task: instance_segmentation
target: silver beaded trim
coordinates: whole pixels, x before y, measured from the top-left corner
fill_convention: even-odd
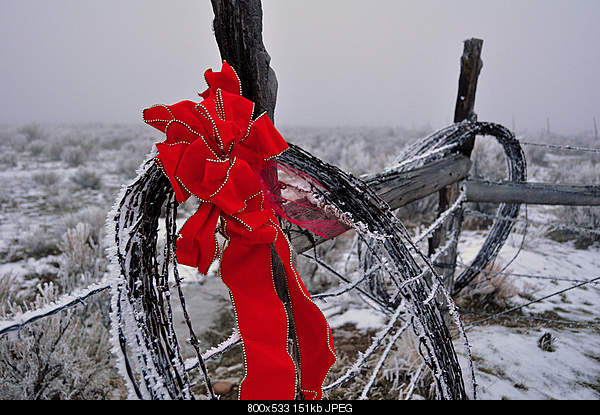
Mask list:
[[[218,128],[208,109],[201,103],[195,107],[201,116],[210,122],[212,126],[213,130],[213,134],[217,141],[221,152],[224,152],[223,142],[220,135]]]
[[[234,67],[230,65],[230,66],[234,73],[237,79],[239,87],[239,95],[242,96],[243,96],[242,85],[242,83],[240,78],[237,73],[237,72]],[[224,62],[226,62],[225,60]]]
[[[326,324],[327,332],[327,345],[329,350],[332,354],[335,360],[337,360],[337,356],[335,352],[330,345],[333,340],[331,337],[331,331],[327,320],[320,310],[320,308],[316,305],[311,297],[306,295],[299,281],[300,278],[293,264],[293,253],[292,246],[289,240],[283,231],[277,223],[273,224],[278,228],[281,233],[286,240],[288,245],[290,257],[289,265],[295,277],[296,282],[300,291],[305,298],[309,301],[319,310],[322,317]],[[328,369],[328,370],[321,385],[321,394],[325,380],[329,374],[333,365]],[[310,390],[301,390],[304,392],[309,392],[314,393],[315,397],[318,396],[318,392]]]
[[[232,160],[230,165],[226,173],[226,177],[224,182],[220,185],[216,192],[209,196],[210,200],[211,199],[219,193],[227,183],[229,180],[230,173],[235,164],[237,160],[235,156],[233,160]]]

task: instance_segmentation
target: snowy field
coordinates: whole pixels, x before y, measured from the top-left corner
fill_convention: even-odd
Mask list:
[[[600,399],[600,318],[599,314],[600,294],[600,283],[574,289],[527,307],[522,321],[511,321],[507,328],[495,324],[477,327],[468,331],[480,388],[480,397],[486,399]],[[573,243],[558,243],[551,240],[537,239],[534,243],[528,244],[509,268],[509,272],[518,275],[555,277],[561,281],[512,276],[506,281],[514,286],[518,294],[511,299],[511,303],[516,306],[526,304],[577,284],[565,280],[584,280],[600,277],[600,249],[597,245],[584,250],[574,248]],[[479,232],[464,232],[462,253],[466,259],[483,239]],[[501,253],[497,262],[506,264],[513,258],[521,243],[520,237],[512,237]],[[553,337],[552,349],[546,352],[539,347],[538,340],[546,333]],[[570,326],[559,322],[569,321],[581,323]],[[528,316],[544,320],[528,320]]]
[[[594,208],[528,207],[489,273],[499,272],[493,283],[482,273],[477,286],[465,290],[457,300],[466,326],[475,366],[479,399],[600,399],[600,284],[590,284],[552,295],[600,275],[600,209]],[[27,125],[2,128],[3,151],[0,157],[0,320],[9,320],[14,313],[46,302],[105,277],[107,265],[104,243],[104,220],[122,184],[128,183],[159,137],[144,125],[86,125],[42,126]],[[65,399],[124,399],[123,384],[113,369],[108,336],[108,298],[104,293],[70,314],[64,313],[33,325],[20,333],[0,338],[0,399],[14,398]],[[400,128],[321,128],[285,127],[281,129],[288,141],[301,145],[323,159],[357,175],[376,172],[395,160],[404,147],[431,131],[413,131]],[[186,295],[194,324],[206,346],[231,334],[228,293],[213,273],[203,277],[182,266]],[[527,149],[530,181],[599,185],[598,153],[565,152],[533,147]],[[321,304],[339,342],[342,360],[359,352],[358,345],[384,325],[386,320],[356,299]],[[473,176],[502,179],[505,165],[498,146],[482,138],[475,147]],[[490,222],[475,216],[467,218],[459,246],[459,267],[473,257],[485,237]],[[435,197],[401,209],[397,214],[415,235],[434,221]],[[394,374],[396,359],[391,359],[379,384],[381,388],[373,398],[402,398],[402,381]],[[240,359],[228,358],[212,369],[217,381],[239,384],[241,369]],[[575,137],[541,136],[523,135],[524,141],[597,147],[588,133]],[[299,267],[309,289],[319,291],[334,284],[326,274],[303,263]],[[351,240],[347,235],[339,243],[322,246],[323,256],[332,263],[344,262]],[[531,303],[518,311],[478,324],[479,319]],[[494,214],[494,206],[474,205],[467,208],[485,215]],[[193,212],[184,205],[179,218],[183,220]],[[190,346],[184,344],[185,358],[194,356]],[[428,397],[419,390],[414,397]]]

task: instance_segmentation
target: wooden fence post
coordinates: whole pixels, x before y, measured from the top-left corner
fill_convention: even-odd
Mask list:
[[[211,0],[215,16],[214,23],[214,31],[222,59],[228,62],[236,71],[242,83],[243,96],[255,103],[255,117],[264,112],[274,121],[278,84],[274,70],[270,66],[271,59],[263,43],[262,5],[260,0]],[[300,359],[291,305],[284,267],[274,248],[272,248],[272,261],[273,277],[276,290],[287,311],[289,328],[289,352],[296,362],[298,380],[295,384],[300,385]],[[296,399],[302,399],[301,391],[297,390]],[[270,179],[276,180],[277,172],[273,171]]]
[[[263,14],[261,0],[211,0],[215,17],[213,25],[215,35],[222,59],[226,61],[235,68],[242,83],[243,95],[256,104],[255,116],[265,111],[273,121],[274,119],[278,87],[277,79],[274,71],[270,66],[271,59],[265,48],[262,35],[263,27],[262,18]]]
[[[479,76],[483,67],[481,56],[483,45],[483,40],[473,38],[465,41],[463,54],[461,60],[461,68],[454,120],[455,124],[465,120],[476,121],[477,117],[474,111],[477,87]],[[459,233],[462,225],[462,211],[458,210],[453,218],[431,236],[428,242],[428,252],[430,257],[451,238]],[[441,255],[437,262],[440,266],[436,267],[439,273],[443,276],[446,288],[451,292],[454,278],[458,241],[455,241],[445,255]],[[460,192],[460,184],[456,183],[439,191],[438,217],[456,201]],[[475,136],[468,139],[457,151],[470,159],[475,143]]]

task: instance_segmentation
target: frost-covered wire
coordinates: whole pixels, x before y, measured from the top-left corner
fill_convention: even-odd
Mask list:
[[[378,332],[374,337],[369,347],[364,352],[360,354],[356,362],[341,376],[328,385],[323,388],[324,392],[338,387],[344,384],[360,374],[361,370],[367,363],[369,359],[381,345],[401,320],[401,316],[405,311],[404,306],[400,304],[394,314],[389,320],[385,327]],[[398,333],[403,333],[411,326],[411,322],[407,321],[398,329]]]
[[[559,282],[582,283],[587,283],[593,285],[599,284],[597,282],[593,282],[593,279],[577,279],[566,276],[546,275],[540,275],[520,273],[514,273],[503,271],[491,271],[487,269],[482,269],[469,266],[460,262],[458,262],[454,265],[461,268],[466,268],[468,267],[484,275],[489,276],[486,279],[478,280],[479,283],[490,280],[499,275],[518,278],[531,279],[546,280]],[[446,266],[450,265],[444,264]]]
[[[363,239],[371,257],[381,265],[388,280],[395,288],[400,287],[404,282],[412,280],[411,284],[406,284],[395,301],[386,301],[386,294],[382,298],[386,307],[394,309],[404,301],[406,318],[419,328],[421,344],[425,347],[427,356],[433,368],[434,377],[439,397],[447,399],[467,399],[461,371],[440,306],[437,301],[426,304],[425,300],[429,297],[431,287],[427,281],[416,277],[420,275],[426,266],[434,276],[436,271],[415,245],[406,229],[389,208],[366,183],[331,166],[324,163],[294,145],[280,157],[282,162],[311,176],[327,190],[316,195],[323,204],[332,206],[344,214],[345,218]],[[418,253],[414,257],[411,252]]]
[[[230,337],[218,345],[208,350],[202,354],[202,360],[207,361],[216,358],[240,343],[241,341],[241,336],[237,328],[234,328],[233,332]],[[199,358],[193,358],[186,360],[185,365],[186,370],[190,371],[198,367],[200,363]]]
[[[403,335],[405,330],[398,330],[395,334],[388,339],[388,343],[382,354],[381,354],[377,363],[372,371],[368,381],[360,395],[359,400],[366,400],[371,389],[376,380],[378,375],[397,340]]]
[[[570,327],[592,329],[596,329],[600,328],[600,322],[594,321],[585,321],[565,320],[551,319],[542,317],[523,315],[518,315],[510,317],[518,320],[522,320],[539,322],[553,324],[565,325]],[[460,313],[485,317],[489,317],[495,320],[505,317],[506,316],[499,316],[496,314],[484,313],[476,311],[470,310],[460,309]]]
[[[534,304],[539,303],[546,300],[564,293],[590,284],[595,282],[600,281],[600,276],[589,281],[583,282],[578,284],[555,292],[551,294],[538,299],[534,300],[522,305],[516,306],[498,313],[494,314],[480,320],[478,320],[466,326],[467,330],[471,328],[482,324],[488,321],[497,319],[506,315],[510,314],[528,307]]]
[[[505,221],[510,221],[514,223],[529,223],[543,227],[547,227],[559,230],[567,230],[579,233],[582,233],[600,236],[600,230],[591,228],[569,225],[563,223],[553,222],[548,222],[536,221],[529,218],[525,219],[521,218],[511,218],[488,214],[469,209],[465,209],[465,215],[489,219],[499,219]]]
[[[561,150],[581,152],[600,153],[600,148],[593,148],[574,146],[564,145],[560,145],[541,143],[534,143],[530,142],[520,141],[520,144],[526,146],[531,146],[547,148],[557,150]]]
[[[500,143],[506,156],[508,180],[514,182],[525,182],[527,178],[527,167],[525,155],[520,143],[509,130],[499,124],[479,122],[462,122],[442,129],[432,134],[427,138],[416,143],[407,149],[401,158],[411,162],[401,164],[403,166],[397,171],[405,171],[420,167],[425,164],[451,155],[453,150],[434,152],[435,150],[444,149],[453,144],[461,145],[475,136],[492,136]],[[497,215],[486,239],[471,264],[473,267],[484,268],[493,261],[506,241],[514,226],[513,222],[500,219],[501,217],[514,218],[519,216],[520,204],[505,204],[499,206]],[[466,268],[455,279],[452,295],[456,295],[473,281],[477,274]],[[419,156],[430,153],[433,157],[423,158]],[[372,180],[377,180],[377,176]]]
[[[422,233],[414,240],[415,244],[422,242],[426,238],[432,234],[447,222],[448,218],[452,215],[457,211],[462,208],[466,199],[466,193],[462,190],[454,204],[440,215],[432,225]]]
[[[0,336],[11,332],[20,330],[25,326],[33,323],[41,319],[51,316],[80,304],[84,304],[85,300],[100,293],[107,291],[110,287],[110,283],[105,280],[93,284],[85,288],[79,289],[69,294],[65,295],[41,308],[27,311],[18,315],[12,316],[10,320],[0,321]]]
[[[386,339],[390,349],[401,332],[411,327],[417,335],[424,361],[431,370],[439,397],[445,399],[467,399],[462,373],[445,320],[447,310],[459,328],[468,356],[470,349],[457,309],[432,263],[420,250],[406,229],[389,208],[366,183],[320,160],[294,145],[279,158],[282,162],[313,176],[326,190],[314,193],[323,205],[330,207],[355,229],[360,241],[356,247],[365,254],[361,255],[363,275],[353,283],[330,267],[331,271],[348,284],[333,294],[340,295],[355,290],[376,303],[393,316],[388,326],[377,335],[366,352],[344,377],[327,387],[338,386],[357,373],[358,369]],[[170,306],[169,269],[164,263],[174,258],[174,251],[167,251],[163,259],[157,258],[157,229],[163,205],[172,197],[172,189],[159,168],[151,160],[141,168],[138,176],[130,185],[123,188],[107,222],[113,245],[111,249],[112,334],[120,372],[128,381],[130,396],[145,399],[193,399],[188,373],[191,367],[202,366],[206,357],[218,355],[239,341],[235,332],[226,342],[202,354],[198,348],[196,361],[183,361],[173,326],[173,318]],[[460,123],[439,131],[411,148],[395,168],[405,170],[445,157],[473,136],[479,134],[495,136],[506,149],[510,180],[524,181],[526,168],[521,147],[511,134],[501,126],[488,123]],[[472,265],[481,269],[494,259],[512,229],[513,222],[497,219],[492,231]],[[462,213],[463,197],[424,232],[421,239],[437,229],[454,214]],[[501,205],[498,217],[516,218],[519,211],[519,205]],[[477,274],[467,270],[456,280],[461,284],[468,284]],[[449,242],[434,256],[434,260],[458,241],[454,234]],[[169,247],[176,238],[174,226],[167,226]],[[471,375],[474,381],[474,371],[470,362]],[[445,303],[445,311],[438,299]],[[395,327],[396,335],[390,336]]]
[[[426,366],[427,365],[423,362],[412,376],[411,381],[408,388],[405,396],[405,400],[409,400],[412,398],[416,385],[420,378]]]

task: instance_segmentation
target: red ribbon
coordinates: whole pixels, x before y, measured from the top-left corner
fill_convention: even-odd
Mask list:
[[[335,359],[331,331],[324,316],[312,300],[292,263],[290,244],[280,227],[273,210],[265,200],[267,190],[261,183],[260,175],[269,160],[285,151],[289,147],[266,114],[254,118],[254,104],[242,96],[241,83],[233,68],[224,62],[222,72],[206,71],[205,76],[209,89],[200,95],[205,99],[200,103],[184,101],[171,106],[158,105],[144,111],[144,122],[166,133],[166,140],[156,145],[159,153],[156,160],[170,180],[178,202],[182,203],[192,195],[201,200],[200,209],[183,225],[177,241],[177,256],[179,263],[197,268],[202,274],[206,274],[212,262],[221,256],[220,275],[231,292],[244,349],[246,373],[240,388],[240,399],[292,400],[296,393],[296,370],[300,371],[302,393],[306,399],[321,399],[323,382]],[[283,264],[291,301],[300,357],[300,367],[296,368],[292,358],[287,351],[288,321],[285,308],[277,294],[273,280],[272,257],[276,253]],[[220,223],[220,231],[227,239],[226,247],[221,251],[215,234]]]

